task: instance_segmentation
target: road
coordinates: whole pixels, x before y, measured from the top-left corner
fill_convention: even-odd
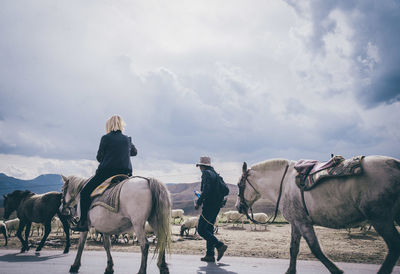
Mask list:
[[[192,273],[199,274],[243,274],[255,274],[284,273],[288,267],[289,261],[282,259],[268,259],[248,257],[223,257],[221,261],[215,264],[202,262],[199,259],[200,255],[180,255],[174,254],[167,257],[171,274],[188,274]],[[61,254],[60,250],[48,251],[41,251],[39,254],[32,251],[20,255],[18,250],[0,250],[0,273],[3,274],[40,274],[45,273],[51,274],[68,273],[69,268],[73,261],[77,251],[72,251],[68,254]],[[115,274],[137,273],[140,263],[140,253],[112,252],[114,263],[114,268]],[[105,251],[84,251],[82,259],[82,264],[79,273],[82,274],[104,273],[106,265],[106,256]],[[345,263],[336,263],[345,273],[358,274],[363,274],[376,273],[380,265]],[[301,274],[318,273],[329,273],[323,265],[317,261],[298,261],[297,273]],[[148,269],[148,274],[158,273],[158,269],[156,265],[156,260],[149,256]],[[400,274],[400,266],[396,266],[393,273]]]

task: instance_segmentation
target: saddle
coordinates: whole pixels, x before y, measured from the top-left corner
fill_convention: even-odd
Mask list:
[[[107,179],[92,191],[90,198],[93,199],[98,196],[101,195],[109,188],[129,178],[129,176],[124,174],[117,174],[119,175],[115,175]]]
[[[119,202],[120,192],[122,187],[129,177],[130,176],[120,174],[109,178],[100,185],[91,193],[91,197],[92,201],[90,208],[97,206],[101,206],[113,212],[119,212]]]
[[[317,161],[313,160],[300,160],[294,167],[298,172],[295,181],[300,190],[302,201],[306,214],[309,215],[307,207],[305,203],[304,195],[304,191],[309,191],[325,179],[338,177],[360,175],[363,171],[361,161],[365,156],[359,156],[346,160],[341,156],[337,155],[332,157],[328,162],[321,163]]]
[[[298,187],[304,191],[309,191],[325,179],[337,177],[350,176],[360,175],[363,171],[361,161],[365,156],[359,156],[355,157],[346,160],[341,156],[338,155],[333,157],[327,162],[320,163],[320,162],[313,160],[301,160],[293,167],[299,172],[295,180]]]

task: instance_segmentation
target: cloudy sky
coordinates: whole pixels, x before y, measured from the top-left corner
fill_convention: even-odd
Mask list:
[[[89,176],[96,170],[95,157],[106,120],[113,114],[120,114],[127,123],[125,133],[131,136],[138,150],[138,157],[131,158],[136,174],[158,177],[165,182],[191,182],[199,180],[201,172],[193,166],[202,154],[211,156],[216,168],[229,183],[236,183],[243,160],[251,164],[272,158],[327,160],[332,152],[345,156],[380,154],[400,158],[400,34],[400,2],[396,0],[286,1],[127,1],[22,1],[6,0],[0,2],[0,171],[18,178],[29,179],[44,173],[59,173]]]

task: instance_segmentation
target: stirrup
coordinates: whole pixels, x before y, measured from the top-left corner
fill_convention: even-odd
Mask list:
[[[76,226],[78,225],[80,220],[79,217],[75,216],[76,217],[70,216],[69,221],[71,225],[72,223],[72,226]]]

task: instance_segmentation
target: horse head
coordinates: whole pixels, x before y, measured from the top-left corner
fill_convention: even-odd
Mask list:
[[[64,215],[71,215],[71,210],[76,206],[79,201],[79,195],[84,185],[87,180],[86,179],[74,176],[68,176],[61,175],[62,179],[64,183],[62,189],[62,199],[60,207],[60,212]]]
[[[9,194],[5,195],[3,195],[4,199],[4,219],[8,219],[13,211],[17,210],[19,205],[23,199],[27,198],[26,197],[34,195],[34,193],[28,190],[23,191],[19,190],[15,190],[15,191]]]
[[[242,175],[238,183],[239,192],[236,204],[237,211],[248,216],[248,210],[252,206],[254,202],[260,198],[261,196],[259,192],[256,188],[254,182],[251,182],[251,169],[247,169],[247,164],[245,161],[243,164],[242,171]],[[248,185],[251,187],[246,187]]]

